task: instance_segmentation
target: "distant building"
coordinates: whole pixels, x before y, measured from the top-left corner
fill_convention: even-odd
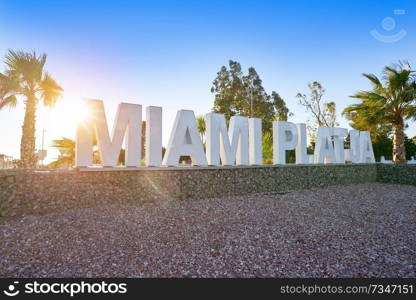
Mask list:
[[[0,154],[0,169],[14,168],[12,167],[14,167],[13,158],[13,157],[2,154]]]

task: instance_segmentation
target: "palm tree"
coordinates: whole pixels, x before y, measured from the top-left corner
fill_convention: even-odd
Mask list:
[[[343,110],[343,114],[358,113],[374,124],[391,125],[393,140],[393,161],[396,163],[402,163],[406,162],[406,155],[404,142],[405,140],[404,130],[405,126],[405,121],[412,118],[416,120],[416,85],[414,73],[408,63],[400,63],[390,67],[386,66],[383,71],[383,78],[381,81],[375,74],[363,74],[363,76],[370,80],[373,86],[372,91],[361,91],[350,97],[361,99],[361,103],[352,105]]]
[[[59,157],[54,161],[49,164],[48,167],[53,168],[62,168],[60,167],[68,168],[72,168],[75,164],[75,152],[76,144],[75,140],[69,138],[63,137],[58,140],[53,140],[52,147],[57,148],[60,153]],[[93,150],[93,164],[100,164],[101,160],[100,155],[98,149]],[[124,164],[125,160],[125,149],[121,149],[118,160],[118,164]],[[97,139],[95,133],[93,136],[93,146],[96,147],[97,145]]]
[[[203,140],[204,142],[204,138],[206,130],[206,124],[204,116],[197,116],[197,118],[196,118],[198,130],[200,134],[202,142]]]
[[[20,153],[21,159],[20,167],[25,168],[35,168],[37,161],[35,153],[35,134],[36,112],[37,106],[40,100],[45,106],[52,107],[61,96],[63,90],[49,74],[43,69],[46,61],[46,54],[37,56],[36,52],[29,53],[27,52],[9,50],[5,57],[6,70],[0,74],[0,109],[7,106],[11,107],[15,107],[19,96],[22,96],[25,106],[25,114],[22,129],[22,133]]]
[[[76,144],[74,140],[68,138],[62,137],[62,139],[58,140],[53,140],[52,145],[52,147],[59,149],[60,155],[57,160],[54,161],[49,164],[49,167],[54,168],[62,167],[66,167],[68,168],[73,166],[75,162],[75,150]]]

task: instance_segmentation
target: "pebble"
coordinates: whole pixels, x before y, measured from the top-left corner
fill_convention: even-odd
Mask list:
[[[371,183],[354,185],[337,186],[278,194],[257,194],[200,200],[147,203],[140,205],[112,205],[74,209],[63,212],[11,218],[0,220],[0,277],[416,277],[416,186]]]

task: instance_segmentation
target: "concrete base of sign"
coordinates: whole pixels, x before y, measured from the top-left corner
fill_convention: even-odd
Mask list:
[[[160,167],[142,168],[81,168],[77,170],[25,170],[17,169],[0,171],[0,216],[10,216],[47,213],[82,207],[88,207],[113,204],[134,205],[145,202],[160,201],[190,200],[256,193],[271,193],[328,186],[372,182],[380,182],[410,184],[416,185],[416,165],[368,164],[289,165],[247,166]]]

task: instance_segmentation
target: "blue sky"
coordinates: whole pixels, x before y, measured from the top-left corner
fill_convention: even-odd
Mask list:
[[[48,54],[47,69],[65,89],[64,97],[54,110],[43,109],[39,111],[37,134],[40,147],[42,129],[46,129],[46,147],[51,140],[61,136],[74,137],[75,129],[73,120],[81,113],[80,102],[82,98],[104,99],[111,126],[117,103],[125,102],[162,106],[164,110],[164,141],[167,141],[176,111],[180,109],[192,109],[197,115],[209,112],[213,103],[213,96],[210,92],[211,83],[220,67],[231,59],[239,61],[245,69],[253,65],[261,77],[268,93],[275,89],[284,99],[294,115],[291,121],[305,123],[309,116],[297,103],[295,96],[297,92],[307,92],[307,84],[315,79],[326,87],[325,101],[336,101],[338,112],[355,101],[348,97],[359,90],[370,88],[369,84],[360,74],[364,72],[380,74],[383,66],[405,59],[416,65],[416,1],[410,1],[212,1],[40,1],[23,1],[0,0],[0,56],[4,55],[8,49],[34,50]],[[18,157],[24,105],[20,104],[16,110],[0,110],[0,123],[1,133],[0,152]],[[385,43],[376,39],[370,33],[371,29],[390,37],[405,29],[406,35],[396,43]],[[407,135],[416,136],[415,123],[411,123]],[[405,14],[394,14],[397,9],[405,10]],[[339,116],[341,125],[348,126],[347,122]],[[57,154],[51,149],[49,160]],[[5,67],[0,62],[0,71]]]

